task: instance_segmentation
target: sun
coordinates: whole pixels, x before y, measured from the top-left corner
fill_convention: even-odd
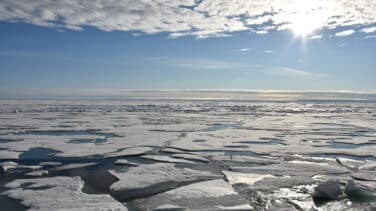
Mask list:
[[[310,16],[306,14],[297,14],[290,26],[291,30],[293,31],[296,36],[300,36],[304,38],[308,35],[312,33],[317,29],[320,27],[318,22],[315,19],[315,17]]]
[[[299,36],[303,38],[307,37],[307,35],[311,34],[315,31],[322,27],[322,26],[325,21],[325,14],[323,14],[314,9],[317,5],[312,3],[311,1],[302,1],[298,0],[300,1],[292,1],[294,2],[290,5],[294,8],[294,12],[289,15],[289,26],[290,30],[292,30],[296,36]]]

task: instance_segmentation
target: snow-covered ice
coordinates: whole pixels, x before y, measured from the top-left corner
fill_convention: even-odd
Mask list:
[[[30,210],[108,210],[126,210],[128,209],[108,195],[91,195],[80,192],[84,182],[78,177],[54,177],[52,178],[44,178],[32,179],[16,180],[6,185],[7,188],[13,188],[10,190],[2,193],[12,198],[21,200],[23,205],[30,207]],[[27,184],[27,188],[23,186]]]
[[[194,162],[183,159],[179,159],[168,156],[162,155],[143,155],[145,156],[140,156],[143,158],[157,161],[173,163],[183,163],[194,164]]]
[[[111,185],[111,193],[117,198],[124,201],[128,199],[147,196],[161,192],[194,182],[221,177],[223,175],[216,175],[209,172],[192,170],[187,168],[176,168],[174,164],[164,163],[159,163],[155,164],[147,164],[131,168],[126,172],[121,172],[111,171],[112,174],[120,180]]]
[[[361,205],[346,196],[338,201],[318,205],[313,202],[308,187],[315,187],[318,183],[328,179],[340,179],[342,187],[346,185],[348,180],[352,180],[360,187],[373,194],[376,190],[376,182],[373,176],[376,170],[376,103],[371,102],[323,101],[260,102],[243,100],[156,100],[62,100],[0,101],[0,184],[8,184],[7,188],[2,187],[8,197],[22,200],[23,204],[32,209],[74,209],[95,208],[101,199],[106,209],[112,207],[126,209],[122,203],[141,210],[151,208],[158,210],[178,209],[243,210],[251,209],[264,210],[268,208],[293,210],[310,208],[326,210],[334,207],[367,209],[374,206],[367,201]],[[64,204],[54,198],[67,198],[69,194],[76,197],[74,203]],[[48,189],[42,185],[37,184],[50,184]],[[289,197],[281,196],[289,193]]]
[[[177,188],[163,193],[152,196],[143,200],[139,200],[136,204],[138,204],[145,210],[152,210],[161,206],[165,204],[171,204],[175,206],[181,206],[189,210],[237,210],[237,208],[243,208],[239,210],[253,210],[246,200],[239,195],[228,183],[221,179],[200,182]]]

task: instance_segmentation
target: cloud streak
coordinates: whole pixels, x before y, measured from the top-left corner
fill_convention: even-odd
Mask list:
[[[274,75],[292,77],[308,77],[312,78],[323,77],[327,77],[327,74],[312,72],[294,68],[288,67],[278,66],[274,66],[259,64],[252,64],[224,61],[207,59],[197,58],[190,58],[170,57],[168,58],[162,57],[158,58],[153,58],[153,62],[157,61],[165,66],[170,67],[181,69],[199,70],[208,71],[228,70],[229,71],[256,71],[270,74]]]
[[[293,68],[287,67],[270,67],[268,71],[269,71],[274,74],[279,75],[293,77],[328,77],[328,75],[327,74],[317,73],[311,72]]]
[[[73,0],[65,1],[43,0],[34,1],[24,0],[1,0],[0,5],[0,21],[24,22],[41,26],[61,29],[80,30],[87,26],[106,31],[114,31],[114,30],[139,32],[149,34],[166,32],[173,38],[190,35],[199,38],[229,36],[232,32],[248,30],[261,35],[273,31],[290,29],[297,25],[296,20],[303,21],[317,30],[322,28],[333,29],[340,27],[362,26],[366,32],[370,25],[376,23],[376,1],[368,0],[305,0],[303,4],[301,0],[268,0],[262,1],[240,0],[233,1],[229,0],[141,0]]]
[[[160,58],[156,58],[155,61],[157,61],[163,65],[186,69],[197,70],[233,70],[249,68],[250,66],[251,65],[240,63],[232,62],[207,59],[195,58],[189,58],[171,57],[167,58],[164,57]]]
[[[362,32],[367,33],[371,33],[376,32],[376,26],[372,27],[362,29]]]
[[[312,36],[308,39],[315,40],[323,38],[322,37],[322,35],[314,35]]]
[[[242,52],[246,52],[254,49],[248,48],[243,48],[238,51]]]
[[[355,33],[355,30],[349,29],[351,30],[347,30],[335,33],[335,36],[340,37],[344,37],[349,36]]]
[[[272,54],[274,52],[271,50],[265,50],[264,53],[267,54]]]

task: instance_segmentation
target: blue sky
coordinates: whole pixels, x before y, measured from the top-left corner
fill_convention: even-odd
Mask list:
[[[76,14],[66,14],[64,8],[73,9],[63,3],[55,5],[54,1],[43,0],[37,5],[29,4],[25,1],[1,1],[0,7],[0,88],[5,92],[14,90],[47,89],[228,89],[319,90],[359,90],[372,91],[376,90],[376,26],[375,4],[369,5],[359,3],[357,7],[369,8],[369,14],[365,11],[362,17],[355,17],[358,13],[350,6],[327,8],[321,13],[326,14],[325,19],[317,21],[321,14],[311,14],[311,7],[294,11],[303,20],[295,21],[296,17],[283,16],[283,11],[291,15],[291,5],[273,5],[283,8],[274,13],[268,13],[265,8],[256,7],[261,14],[253,14],[252,5],[248,5],[251,9],[242,12],[235,8],[229,11],[220,10],[220,5],[209,5],[214,1],[161,1],[163,6],[155,6],[153,13],[131,1],[119,1],[127,5],[116,7],[120,15],[114,14],[113,8],[95,5],[104,15],[98,20],[93,16],[94,10],[86,13],[78,10]],[[179,15],[187,15],[184,19],[166,24],[166,18],[171,19]],[[184,12],[167,12],[164,4],[169,4],[170,9],[175,7]],[[195,13],[201,14],[204,7],[206,10],[202,20],[195,19]],[[138,22],[131,20],[135,12],[138,16]],[[339,17],[343,13],[343,19],[333,20],[333,17]],[[345,17],[349,11],[355,13],[351,16]],[[148,3],[153,6],[153,1],[139,1]],[[82,1],[72,1],[82,6]],[[216,25],[220,20],[222,28]],[[205,19],[208,23],[200,26]],[[89,3],[85,7],[95,7]],[[303,9],[307,10],[304,14],[300,14]],[[192,10],[193,14],[184,14]],[[113,26],[114,21],[120,22]],[[234,6],[248,6],[232,4]]]

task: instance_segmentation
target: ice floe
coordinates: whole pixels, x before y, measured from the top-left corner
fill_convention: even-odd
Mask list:
[[[256,182],[264,179],[265,178],[273,178],[274,176],[269,174],[263,175],[253,174],[247,173],[243,173],[228,171],[223,171],[224,176],[225,174],[226,179],[231,185],[235,184],[239,184],[239,183],[243,184],[252,185]]]
[[[139,207],[144,210],[152,210],[162,205],[166,204],[170,204],[176,206],[181,206],[189,210],[253,210],[251,206],[249,205],[247,200],[242,197],[227,183],[221,179],[216,179],[218,180],[213,180],[195,183],[181,187],[140,200],[136,200],[135,204]]]
[[[15,180],[5,186],[11,189],[3,193],[4,194],[11,198],[21,200],[22,204],[30,208],[30,210],[108,210],[126,210],[128,209],[108,195],[91,195],[80,192],[84,182],[78,177],[54,177],[52,178],[43,178],[33,179]],[[27,185],[27,187],[23,186]]]
[[[159,163],[155,164],[147,164],[140,166],[130,168],[127,172],[123,172],[109,171],[120,180],[111,185],[111,193],[116,198],[122,201],[129,199],[148,196],[154,194],[168,190],[197,181],[215,178],[222,177],[211,173],[202,171],[202,172],[186,168],[176,168],[174,164],[164,163]]]
[[[180,158],[188,160],[198,161],[205,162],[209,162],[209,160],[203,157],[197,155],[191,154],[185,154],[181,153],[179,154],[175,154],[171,155],[171,157],[176,158]]]
[[[179,159],[168,156],[162,155],[145,155],[141,156],[142,158],[158,161],[174,163],[181,163],[194,164],[194,162],[183,159]]]
[[[133,162],[131,162],[125,159],[119,159],[115,161],[115,165],[124,166],[137,166],[140,164]]]

